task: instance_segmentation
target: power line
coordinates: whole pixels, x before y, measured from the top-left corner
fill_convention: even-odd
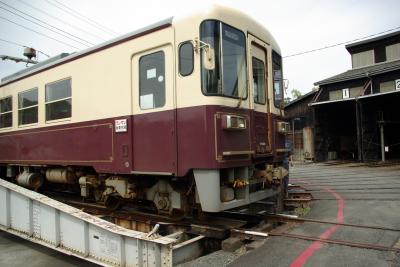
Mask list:
[[[107,31],[111,34],[113,35],[117,34],[118,36],[118,33],[111,29],[103,25],[102,25],[94,20],[88,17],[65,5],[59,1],[57,0],[53,0],[53,1],[66,8],[72,12],[80,16],[97,25]]]
[[[16,25],[21,27],[32,32],[34,32],[38,34],[46,37],[53,40],[65,45],[73,48],[77,50],[79,50],[80,49],[72,45],[57,39],[40,32],[34,30],[30,28],[15,22],[6,18],[0,16],[0,19],[2,19]]]
[[[48,57],[49,58],[51,57],[47,54],[39,50],[35,50],[42,54]]]
[[[30,47],[11,41],[0,38],[0,42],[1,41],[11,44],[21,47],[26,48],[30,48]],[[34,49],[38,52],[50,58],[51,56],[47,54],[40,50]]]
[[[18,0],[18,1],[31,8],[41,13],[46,15],[51,18],[63,24],[75,29],[93,37],[103,41],[105,40],[104,38],[85,30],[70,23],[68,23],[56,17],[51,14],[32,5],[22,0]]]
[[[11,41],[3,39],[0,38],[0,42],[1,41],[11,44],[25,48],[28,47],[21,44]]]
[[[11,13],[12,14],[19,17],[32,23],[48,30],[55,33],[60,35],[73,41],[81,44],[87,47],[89,47],[89,45],[80,41],[73,39],[66,35],[53,30],[51,28],[41,25],[41,24],[29,19],[22,16],[17,13],[14,12],[8,9],[1,6],[0,5],[0,9],[6,10],[6,11]],[[57,28],[53,26],[48,24],[49,26],[57,29]],[[0,3],[1,3],[3,4],[4,3],[0,1]],[[41,20],[37,19],[38,20],[40,21]],[[78,38],[80,39],[79,36]],[[19,10],[18,12],[20,12]],[[22,11],[21,13],[23,13]]]
[[[59,4],[56,4],[48,0],[46,0],[47,3],[55,7],[84,22],[108,34],[109,34],[111,33],[102,26],[99,26],[96,24],[92,22],[79,13],[69,8],[58,2],[55,2]],[[114,34],[112,33],[110,34],[112,35]]]
[[[67,32],[61,29],[46,22],[33,16],[26,13],[14,7],[7,4],[2,1],[0,1],[3,5],[5,5],[10,8],[17,11],[18,12],[38,21],[44,24],[57,30],[75,38],[84,42],[85,42],[90,45],[94,45],[94,44],[80,37]]]
[[[0,42],[1,41],[11,44],[25,48],[29,48],[28,46],[24,45],[11,41],[0,38]],[[50,56],[42,51],[36,49],[34,49],[38,52],[50,58]]]
[[[330,45],[323,47],[305,51],[285,56],[282,58],[287,58],[301,55],[318,51],[334,47],[350,43],[362,40],[368,38],[383,34],[389,32],[400,29],[400,25],[399,27],[394,28],[384,31],[366,36],[343,42]]]

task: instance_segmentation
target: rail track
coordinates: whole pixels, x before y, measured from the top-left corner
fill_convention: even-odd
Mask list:
[[[389,227],[370,225],[343,223],[331,221],[308,219],[290,215],[273,213],[274,201],[260,201],[253,206],[265,206],[258,210],[253,207],[242,208],[238,210],[226,211],[211,215],[207,215],[196,218],[172,218],[168,216],[156,214],[152,214],[135,210],[112,210],[104,206],[98,204],[84,203],[74,200],[68,200],[64,197],[60,200],[86,212],[95,215],[124,227],[145,232],[151,232],[155,225],[158,225],[158,234],[163,235],[172,236],[180,234],[188,234],[192,236],[199,236],[204,237],[208,240],[204,244],[204,250],[207,253],[217,250],[221,248],[221,243],[228,238],[233,237],[248,242],[277,237],[315,241],[328,244],[383,251],[400,252],[400,248],[366,243],[304,235],[290,233],[290,229],[297,225],[304,223],[309,223],[327,225],[333,225],[363,229],[398,232],[400,232],[400,229]],[[312,198],[309,191],[299,186],[292,186],[286,202],[290,205],[297,201],[301,205],[316,199]]]
[[[225,244],[233,240],[239,240],[238,244],[247,249],[253,249],[259,245],[264,244],[266,240],[276,238],[295,239],[316,242],[323,244],[329,244],[333,246],[343,246],[356,248],[400,253],[400,248],[393,245],[381,245],[350,240],[343,240],[312,234],[306,235],[294,233],[291,229],[302,224],[316,224],[339,227],[349,227],[362,230],[400,232],[397,228],[377,225],[355,224],[341,222],[303,218],[291,215],[276,213],[277,199],[267,199],[256,202],[251,205],[218,213],[201,213],[191,217],[177,216],[171,217],[166,215],[150,213],[135,206],[122,206],[117,209],[113,209],[97,203],[84,203],[80,197],[67,192],[45,192],[46,195],[54,199],[79,209],[85,212],[125,228],[143,232],[151,238],[166,238],[176,240],[173,244],[174,262],[182,262],[222,249],[226,249]],[[312,191],[298,185],[291,185],[289,189],[289,194],[284,203],[290,207],[303,207],[308,205],[316,199],[311,195]],[[189,248],[190,253],[186,253]]]

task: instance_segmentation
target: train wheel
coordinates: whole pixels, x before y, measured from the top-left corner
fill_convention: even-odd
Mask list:
[[[107,208],[114,210],[118,209],[121,204],[121,201],[119,197],[111,195],[109,195],[105,197],[105,199],[104,203]]]

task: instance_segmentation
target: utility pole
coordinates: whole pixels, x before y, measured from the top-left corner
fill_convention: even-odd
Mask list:
[[[384,125],[385,123],[383,110],[379,112],[379,117],[378,124],[380,131],[381,151],[381,158],[382,162],[385,162],[385,146],[384,129]]]
[[[293,154],[294,154],[295,138],[295,127],[294,129],[295,124],[295,120],[293,117],[292,122],[292,144]]]
[[[380,129],[381,145],[381,156],[382,162],[385,162],[385,147],[384,130],[384,121],[380,121],[379,124]]]
[[[295,148],[295,121],[299,121],[301,119],[299,118],[293,118],[292,121],[292,143],[293,141],[292,146],[292,157],[294,160]]]
[[[355,105],[356,115],[356,128],[357,140],[357,144],[358,158],[359,162],[364,162],[364,158],[363,139],[363,132],[362,105],[357,98]]]

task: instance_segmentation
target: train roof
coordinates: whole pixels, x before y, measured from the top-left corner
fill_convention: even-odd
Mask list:
[[[155,23],[139,29],[118,37],[102,43],[75,53],[70,54],[66,53],[63,53],[49,59],[5,77],[1,79],[1,83],[0,86],[2,86],[43,71],[61,64],[78,59],[79,58],[99,51],[129,40],[136,38],[149,33],[172,25],[173,16]]]
[[[170,17],[155,23],[102,43],[81,51],[69,54],[67,53],[63,53],[49,59],[27,68],[5,77],[1,79],[0,87],[1,87],[41,72],[57,66],[80,58],[97,52],[130,40],[158,30],[175,25],[184,25],[191,21],[201,21],[207,19],[212,19],[221,20],[236,26],[238,24],[249,32],[265,42],[271,45],[272,49],[280,54],[280,50],[279,46],[270,32],[262,25],[247,15],[238,10],[218,5],[212,5],[210,8],[190,14],[184,16]]]
[[[273,35],[269,31],[269,30],[258,22],[248,15],[239,10],[232,8],[215,4],[206,8],[181,17],[182,16],[177,16],[173,18],[173,24],[184,24],[194,20],[201,21],[208,19],[213,19],[220,20],[231,25],[235,27],[244,29],[249,33],[255,36],[271,46],[273,50],[279,54],[281,54],[280,48]]]

